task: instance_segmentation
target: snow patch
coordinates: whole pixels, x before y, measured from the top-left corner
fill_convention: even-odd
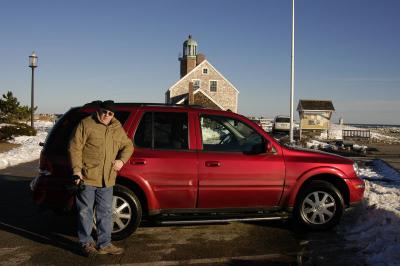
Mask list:
[[[365,202],[360,213],[355,222],[346,225],[343,233],[346,238],[354,243],[358,246],[358,255],[364,257],[369,265],[400,265],[400,174],[381,160],[374,160],[372,165],[360,168],[361,176],[365,181],[366,190],[364,195]],[[388,180],[391,182],[382,182],[382,180]]]
[[[53,122],[43,121],[38,121],[34,123],[37,130],[37,136],[19,136],[10,142],[22,145],[5,153],[0,153],[0,169],[2,169],[22,163],[33,161],[39,158],[42,147],[38,145],[40,142],[44,142],[49,132],[54,124]]]

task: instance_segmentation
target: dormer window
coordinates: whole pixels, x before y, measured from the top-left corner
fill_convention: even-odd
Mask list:
[[[203,68],[202,72],[203,70],[203,74],[208,74],[208,69],[207,68]]]

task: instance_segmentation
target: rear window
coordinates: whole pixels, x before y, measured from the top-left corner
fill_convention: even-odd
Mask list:
[[[280,117],[279,117],[275,119],[275,122],[280,123],[290,123],[290,118]]]
[[[72,109],[61,117],[57,122],[48,136],[46,143],[46,149],[59,153],[63,154],[67,154],[70,137],[73,131],[80,121],[84,118],[92,114],[91,112],[83,112],[78,109]],[[119,120],[123,126],[129,116],[130,112],[128,111],[116,111],[115,114],[115,118]]]

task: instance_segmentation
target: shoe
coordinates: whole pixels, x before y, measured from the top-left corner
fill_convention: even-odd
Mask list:
[[[98,254],[98,250],[96,248],[94,243],[90,243],[83,245],[81,248],[81,250],[84,256],[89,257],[90,257],[94,256]]]
[[[110,243],[110,244],[102,248],[99,248],[98,253],[98,254],[102,254],[102,255],[106,254],[113,255],[118,255],[123,253],[125,249],[117,247],[114,245]]]

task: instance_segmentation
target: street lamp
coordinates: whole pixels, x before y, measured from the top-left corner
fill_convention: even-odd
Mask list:
[[[32,53],[29,57],[29,66],[32,70],[31,87],[31,127],[34,127],[34,89],[34,70],[37,66],[38,58],[35,53],[36,52],[32,52]]]

